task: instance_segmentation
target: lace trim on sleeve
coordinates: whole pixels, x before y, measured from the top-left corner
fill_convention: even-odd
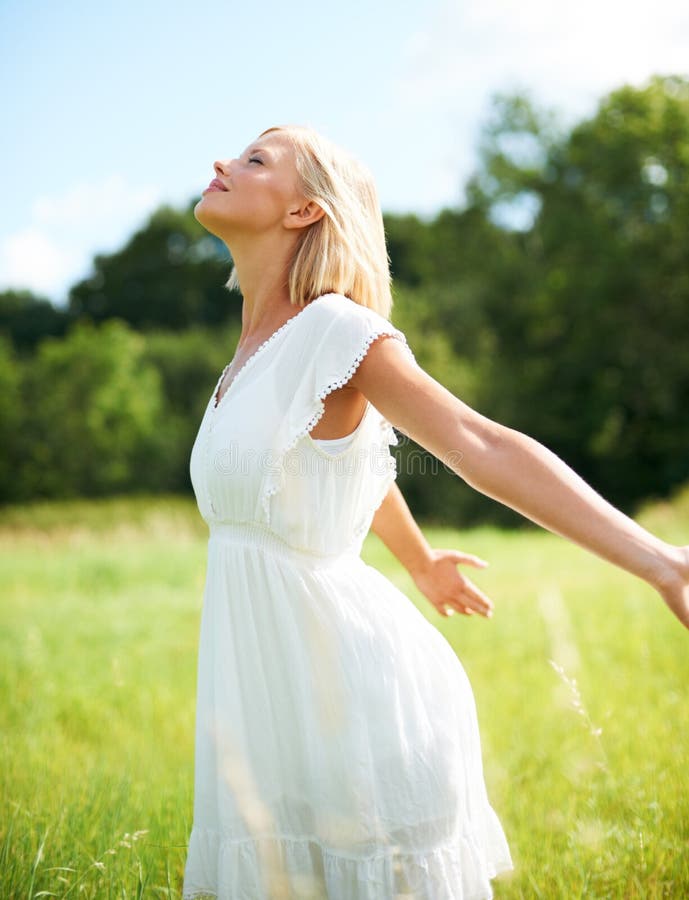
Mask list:
[[[356,356],[343,375],[331,381],[318,391],[312,402],[309,417],[303,425],[296,429],[284,446],[279,449],[279,463],[276,467],[277,471],[272,473],[262,496],[263,512],[268,522],[270,498],[279,492],[282,487],[284,479],[283,461],[286,454],[294,448],[301,439],[313,429],[325,412],[324,399],[335,390],[344,386],[352,377],[365,357],[371,345],[379,338],[383,336],[393,337],[400,341],[414,362],[415,357],[403,333],[390,324],[389,328],[380,328],[368,334]],[[385,489],[381,496],[374,498],[376,502],[374,510],[380,506],[391,483],[396,478],[396,459],[390,454],[387,470],[381,484]],[[398,441],[391,423],[384,422],[385,439],[388,444],[396,445]]]

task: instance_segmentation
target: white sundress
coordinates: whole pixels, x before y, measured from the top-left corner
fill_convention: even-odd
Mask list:
[[[190,474],[200,513],[210,528],[198,651],[194,805],[184,876],[183,899],[208,896],[228,900],[467,900],[493,897],[490,879],[514,867],[503,829],[486,793],[474,696],[465,671],[448,641],[395,585],[361,559],[360,552],[374,515],[396,476],[396,463],[389,446],[399,443],[392,427],[370,402],[345,449],[331,455],[308,434],[324,412],[323,397],[348,382],[374,340],[388,334],[401,341],[414,361],[404,335],[389,320],[342,295],[330,293],[317,297],[279,328],[243,365],[216,407],[223,372],[208,403],[191,453]]]

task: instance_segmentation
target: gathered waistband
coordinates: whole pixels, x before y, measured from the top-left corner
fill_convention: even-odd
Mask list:
[[[288,543],[274,532],[260,523],[244,522],[214,522],[209,524],[209,541],[217,540],[250,545],[266,552],[296,561],[307,562],[311,564],[328,564],[338,560],[344,560],[361,559],[358,550],[347,549],[328,554],[306,548],[297,547]]]

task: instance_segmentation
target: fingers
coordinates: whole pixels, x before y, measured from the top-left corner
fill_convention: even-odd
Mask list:
[[[450,598],[440,603],[434,598],[434,604],[441,615],[448,617],[456,612],[469,616],[477,613],[489,618],[493,613],[493,604],[489,597],[459,571],[455,569],[451,579],[452,585],[449,591],[446,584],[446,595],[450,594]],[[476,555],[449,549],[436,551],[438,564],[449,561],[455,564],[466,564],[482,569],[490,565],[487,561]]]
[[[476,612],[488,618],[492,617],[493,611],[493,605],[491,600],[475,585],[465,578],[465,583],[461,594],[462,600],[457,599],[453,599],[446,601],[439,607],[439,611],[445,616],[452,615],[454,611],[467,615],[471,615]]]
[[[445,617],[453,616],[456,612],[462,615],[470,616],[474,615],[475,611],[471,607],[463,605],[456,601],[448,602],[441,606],[436,607],[439,613]]]
[[[469,581],[464,592],[469,594],[470,599],[472,600],[471,607],[480,613],[489,617],[493,611],[493,604],[486,594]]]
[[[488,567],[489,563],[476,555],[464,553],[459,551],[452,551],[452,555],[455,562],[467,564],[479,568],[483,568]]]

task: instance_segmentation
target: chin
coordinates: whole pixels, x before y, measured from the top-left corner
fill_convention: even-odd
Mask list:
[[[194,208],[193,212],[194,216],[197,220],[203,224],[202,217],[203,214],[199,215],[199,211],[203,204],[204,198],[202,197],[197,203]]]
[[[217,235],[213,227],[213,217],[204,207],[204,198],[202,197],[195,206],[193,212],[195,219],[207,230],[211,233]]]

